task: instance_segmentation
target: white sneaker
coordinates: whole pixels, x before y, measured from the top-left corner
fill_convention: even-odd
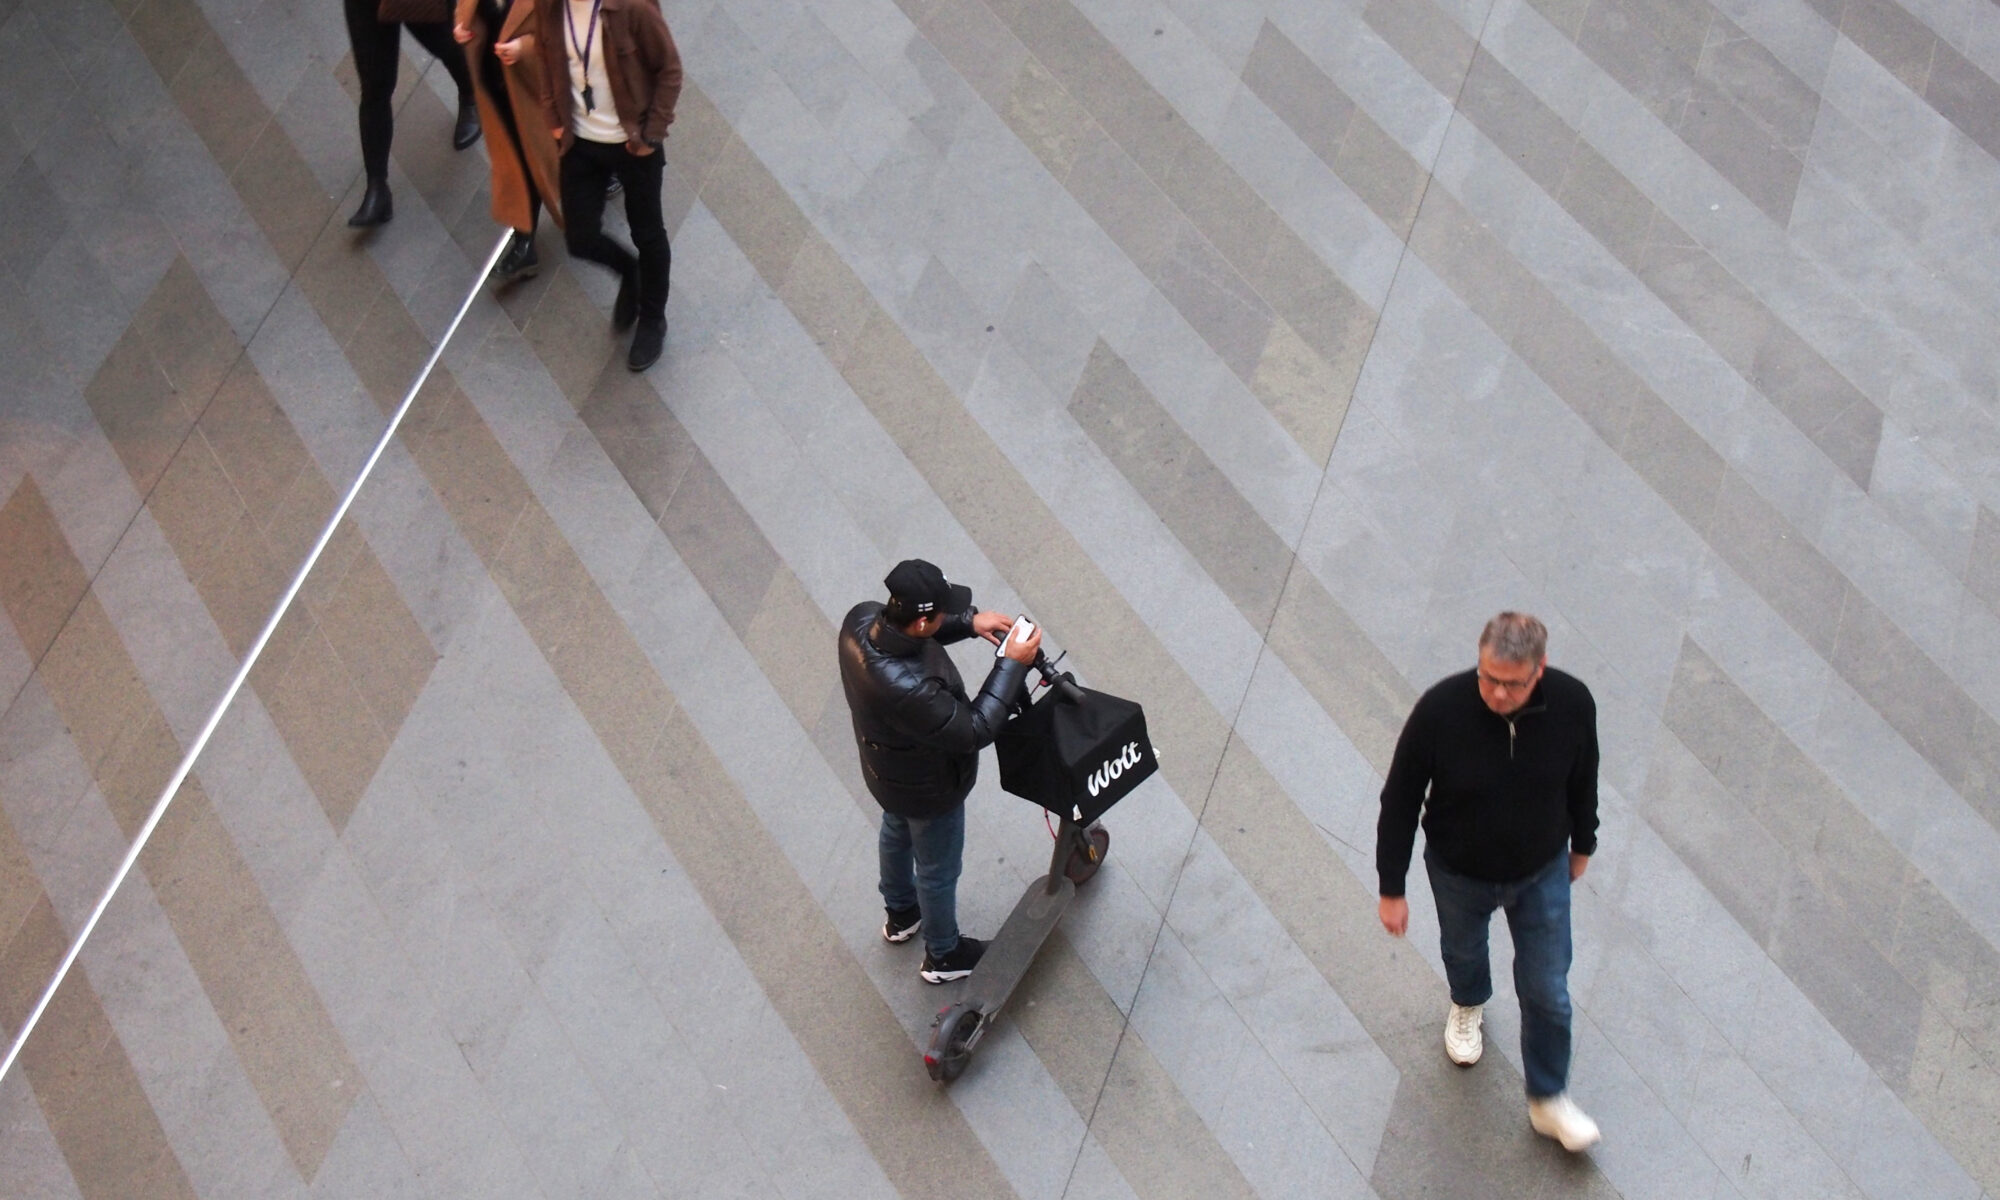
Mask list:
[[[1483,1052],[1483,1005],[1461,1006],[1454,1003],[1450,1008],[1444,1038],[1447,1055],[1458,1066],[1470,1066],[1479,1061]]]
[[[1565,1092],[1546,1098],[1529,1100],[1530,1127],[1538,1134],[1558,1141],[1566,1151],[1579,1152],[1596,1144],[1601,1136],[1598,1125],[1571,1100]]]

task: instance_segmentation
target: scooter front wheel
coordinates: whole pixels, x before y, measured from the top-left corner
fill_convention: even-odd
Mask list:
[[[1064,867],[1064,874],[1074,884],[1081,885],[1093,877],[1101,867],[1107,854],[1110,838],[1108,830],[1099,823],[1094,823],[1083,831],[1083,842],[1073,849]]]
[[[951,1082],[960,1076],[970,1061],[972,1049],[984,1020],[984,1013],[961,1000],[940,1012],[933,1022],[931,1043],[924,1056],[927,1072],[934,1081]]]

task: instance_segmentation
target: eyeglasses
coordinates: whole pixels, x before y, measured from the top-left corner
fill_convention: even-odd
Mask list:
[[[1529,690],[1537,681],[1542,671],[1538,667],[1529,677],[1519,680],[1507,680],[1489,674],[1483,670],[1475,671],[1480,681],[1498,690],[1511,692]]]

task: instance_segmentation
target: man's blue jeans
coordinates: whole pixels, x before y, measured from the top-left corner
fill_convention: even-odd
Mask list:
[[[911,819],[884,811],[879,834],[880,890],[887,908],[900,910],[917,905],[922,912],[924,945],[934,959],[950,952],[959,942],[954,893],[961,870],[966,810],[961,802],[943,815],[927,819]]]
[[[1522,1051],[1527,1095],[1536,1099],[1565,1092],[1572,1044],[1572,1012],[1566,981],[1572,957],[1568,855],[1566,851],[1526,879],[1500,885],[1459,875],[1440,864],[1427,848],[1424,856],[1435,899],[1440,929],[1442,954],[1453,1003],[1463,1006],[1482,1005],[1492,996],[1488,932],[1490,915],[1496,908],[1504,910],[1515,946],[1514,978],[1521,1011]]]

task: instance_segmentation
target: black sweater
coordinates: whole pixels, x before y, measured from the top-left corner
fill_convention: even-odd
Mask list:
[[[1488,882],[1508,882],[1528,877],[1568,846],[1575,853],[1590,855],[1596,848],[1598,748],[1594,699],[1581,680],[1550,667],[1521,709],[1508,718],[1492,712],[1481,699],[1474,670],[1439,681],[1418,700],[1400,736],[1381,797],[1376,856],[1381,896],[1402,896],[1420,812],[1429,846],[1449,870]]]

